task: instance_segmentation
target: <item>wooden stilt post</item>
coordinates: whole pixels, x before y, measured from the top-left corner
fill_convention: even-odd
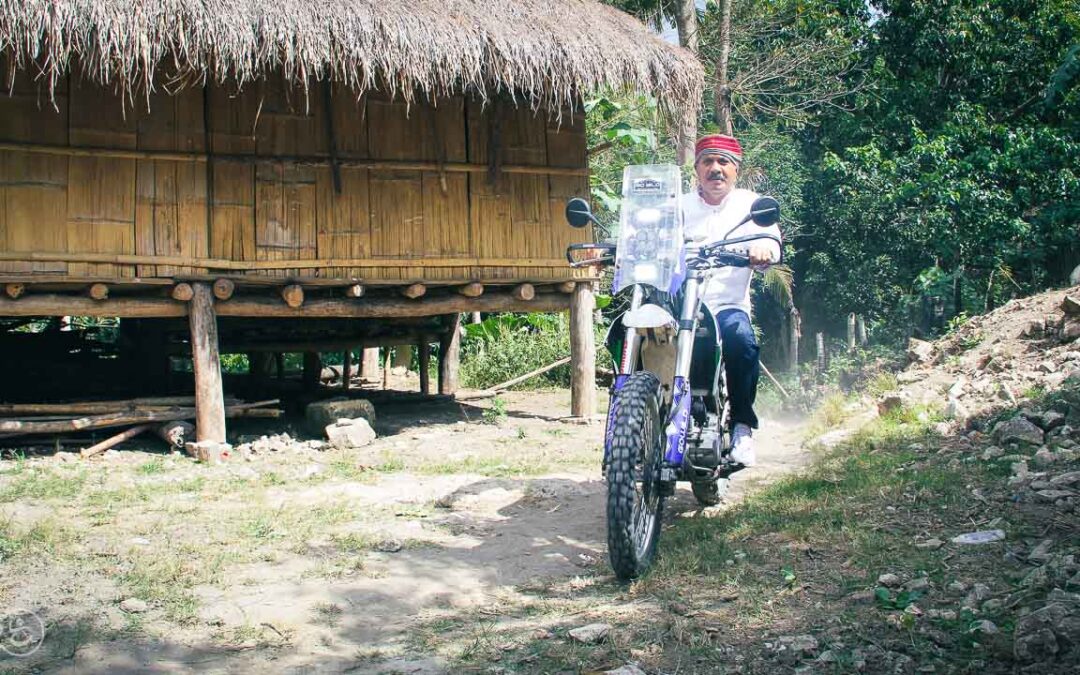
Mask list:
[[[349,390],[352,371],[352,350],[350,348],[345,350],[343,358],[342,377],[342,388],[345,392]]]
[[[419,361],[420,390],[422,394],[426,395],[430,393],[430,376],[429,372],[430,366],[430,358],[431,348],[430,343],[425,337],[417,346]]]
[[[819,372],[823,374],[827,366],[824,335],[821,331],[815,334],[816,344],[817,367]]]
[[[394,355],[392,363],[393,367],[403,367],[407,369],[411,368],[412,363],[413,349],[414,349],[412,345],[397,345],[394,349]]]
[[[285,380],[285,363],[284,354],[281,352],[275,352],[274,356],[276,373],[278,380]]]
[[[857,336],[858,344],[864,347],[868,344],[868,340],[865,321],[864,317],[861,315],[857,315]]]
[[[460,314],[455,313],[446,317],[448,326],[440,339],[440,357],[438,379],[439,394],[452,396],[457,393],[460,350]]]
[[[847,348],[849,352],[854,351],[856,346],[856,332],[857,322],[855,313],[849,313],[847,321]]]
[[[390,389],[391,360],[391,350],[388,346],[384,351],[382,359],[382,388],[384,391]]]
[[[366,381],[373,382],[377,382],[381,381],[380,372],[379,347],[370,347],[363,350],[362,354],[361,375]]]
[[[218,347],[218,335],[213,292],[208,284],[199,283],[194,285],[189,314],[195,385],[196,423],[196,441],[225,443],[226,437],[224,398]]]
[[[590,416],[596,412],[595,370],[595,343],[593,321],[593,312],[596,304],[591,283],[578,283],[572,291],[570,313],[571,362],[572,370],[571,399],[571,415],[578,417]]]
[[[304,389],[309,391],[317,389],[319,385],[321,374],[321,358],[318,352],[309,351],[304,353],[303,364],[303,373],[302,378]]]

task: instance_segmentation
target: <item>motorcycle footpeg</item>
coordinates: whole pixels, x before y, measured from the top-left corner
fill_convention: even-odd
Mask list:
[[[735,461],[729,458],[725,457],[716,468],[714,474],[714,478],[727,478],[741,470],[748,468],[743,463]]]

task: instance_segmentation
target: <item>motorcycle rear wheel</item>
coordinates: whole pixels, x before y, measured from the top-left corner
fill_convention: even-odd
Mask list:
[[[612,423],[609,463],[607,469],[607,509],[609,558],[616,576],[622,581],[640,576],[649,568],[655,555],[659,536],[664,499],[659,480],[665,437],[661,409],[662,397],[659,380],[651,372],[641,371],[630,376],[618,394],[618,408]]]

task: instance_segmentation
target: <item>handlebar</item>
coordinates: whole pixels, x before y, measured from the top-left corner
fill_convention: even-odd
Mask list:
[[[614,264],[616,247],[614,244],[600,243],[583,243],[581,244],[573,244],[567,247],[566,254],[567,260],[571,268],[577,268],[594,265],[605,264]],[[582,260],[575,260],[572,253],[576,251],[604,251],[599,257]]]

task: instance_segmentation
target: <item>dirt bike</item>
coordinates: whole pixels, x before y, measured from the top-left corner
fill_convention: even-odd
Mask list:
[[[566,256],[573,267],[614,264],[613,295],[630,288],[630,307],[610,329],[608,344],[617,363],[606,424],[603,467],[607,485],[607,531],[610,563],[619,580],[629,580],[646,572],[656,553],[664,501],[673,494],[677,481],[689,481],[695,498],[703,505],[718,504],[728,476],[744,467],[730,459],[731,444],[724,372],[716,326],[698,294],[713,269],[729,266],[750,266],[749,256],[732,247],[763,238],[781,243],[769,233],[702,243],[683,239],[680,172],[677,166],[644,165],[625,167],[618,243],[571,244]],[[768,196],[757,199],[741,224],[752,220],[763,228],[779,222],[779,203]],[[601,226],[584,199],[576,198],[567,202],[566,217],[571,226],[584,227],[590,223]]]

